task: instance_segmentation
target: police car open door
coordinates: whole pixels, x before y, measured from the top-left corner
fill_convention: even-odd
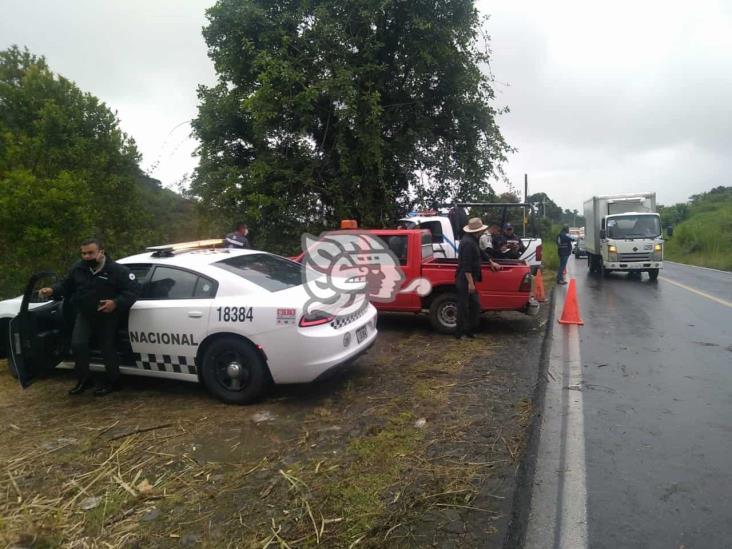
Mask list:
[[[46,272],[33,275],[26,287],[18,315],[11,320],[9,334],[10,338],[9,357],[11,371],[16,374],[23,388],[27,387],[33,378],[51,370],[62,361],[68,348],[69,335],[70,331],[64,319],[63,301],[44,301],[39,298],[38,291],[41,287],[48,286],[57,279],[55,273]]]

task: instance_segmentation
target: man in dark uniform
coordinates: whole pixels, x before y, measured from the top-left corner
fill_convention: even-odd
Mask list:
[[[576,239],[569,234],[569,226],[563,226],[557,238],[557,246],[560,262],[557,274],[557,284],[563,285],[567,283],[564,278],[564,273],[570,256],[572,252],[572,243]]]
[[[526,249],[520,237],[515,234],[514,229],[511,223],[506,223],[504,227],[503,238],[507,246],[507,252],[506,257],[510,259],[519,259]]]
[[[479,325],[480,311],[480,302],[476,287],[476,284],[482,280],[481,267],[481,253],[478,243],[479,236],[488,228],[482,222],[480,218],[472,218],[463,229],[463,236],[460,241],[459,249],[458,268],[456,272],[457,306],[457,324],[455,337],[459,339],[466,337],[471,338],[475,337],[474,332]],[[500,266],[489,259],[492,270],[500,270]]]
[[[75,307],[76,314],[71,343],[73,353],[75,357],[78,383],[69,393],[73,395],[80,394],[92,385],[89,363],[89,346],[92,335],[96,335],[104,358],[106,373],[105,383],[94,392],[99,396],[105,395],[116,389],[119,381],[119,359],[116,351],[115,340],[120,317],[129,309],[140,295],[141,287],[129,269],[106,256],[100,240],[92,238],[81,242],[81,259],[72,268],[66,278],[50,287],[39,289],[40,297],[66,298],[68,303]]]
[[[224,248],[245,249],[249,249],[250,245],[247,237],[248,233],[248,226],[240,221],[236,226],[235,231],[226,235],[224,241]]]

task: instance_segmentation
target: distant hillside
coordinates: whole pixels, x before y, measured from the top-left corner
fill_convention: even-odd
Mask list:
[[[160,186],[159,182],[144,175],[139,168],[140,156],[133,139],[122,131],[117,114],[98,98],[80,89],[76,84],[51,70],[45,59],[16,46],[0,51],[0,259],[0,296],[16,296],[24,287],[31,273],[50,270],[64,272],[79,253],[79,241],[92,235],[103,239],[111,256],[117,258],[138,252],[149,245],[223,235],[223,227],[213,227],[202,220],[213,215],[196,203]],[[215,222],[229,227],[234,220],[216,217]]]
[[[719,186],[708,192],[692,196],[689,203],[678,204],[660,209],[664,227],[674,224],[673,236],[667,239],[665,257],[670,260],[695,265],[727,270],[732,270],[732,187]]]
[[[210,221],[204,216],[195,202],[161,186],[160,181],[141,174],[137,179],[137,191],[143,210],[141,214],[143,224],[148,234],[146,245],[153,245],[194,240],[204,238],[213,238],[221,236],[222,228],[213,227]]]

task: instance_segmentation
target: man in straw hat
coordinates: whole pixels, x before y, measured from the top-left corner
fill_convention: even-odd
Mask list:
[[[478,243],[479,236],[489,228],[484,225],[480,218],[471,218],[463,229],[464,234],[460,241],[459,250],[458,268],[456,274],[457,302],[457,328],[455,334],[456,338],[461,339],[465,337],[474,338],[474,331],[478,328],[481,307],[475,283],[482,281],[481,268],[481,253]],[[491,269],[496,271],[501,269],[500,265],[489,259]]]

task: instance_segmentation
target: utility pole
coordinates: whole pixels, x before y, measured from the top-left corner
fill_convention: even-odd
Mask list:
[[[528,175],[524,173],[524,202],[528,204]],[[526,237],[527,217],[527,212],[525,206],[523,209],[523,237]]]

